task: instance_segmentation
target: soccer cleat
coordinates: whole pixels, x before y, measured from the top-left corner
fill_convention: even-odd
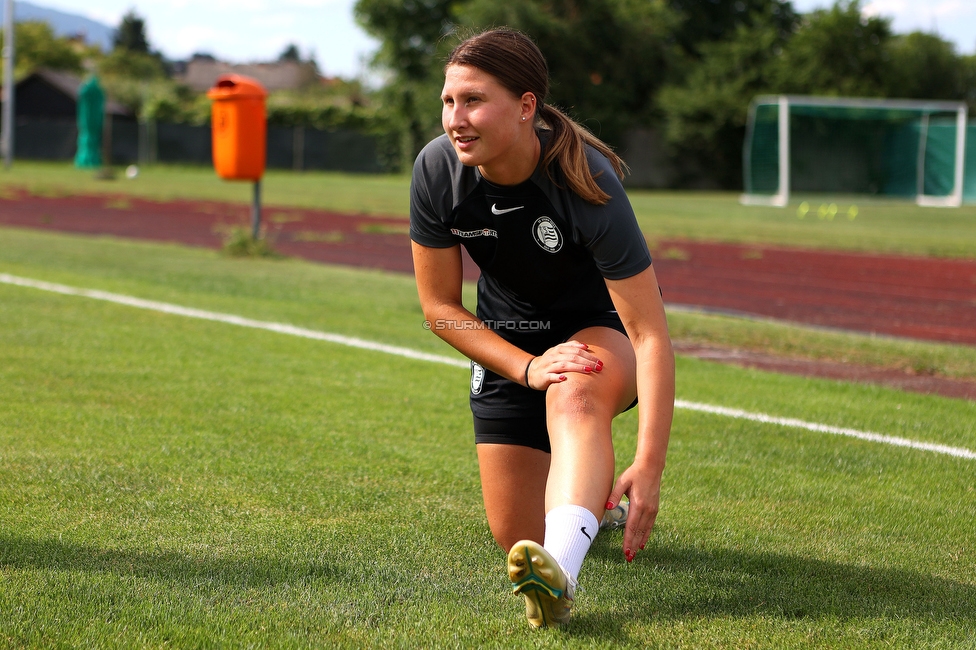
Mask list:
[[[606,511],[600,525],[601,530],[607,529],[611,530],[623,528],[626,524],[629,513],[630,502],[621,500],[616,507]]]
[[[562,568],[542,546],[535,542],[526,540],[516,543],[508,554],[508,573],[515,594],[523,594],[526,602],[526,616],[529,623],[533,628],[552,627],[567,624],[570,619],[573,602],[571,582]]]

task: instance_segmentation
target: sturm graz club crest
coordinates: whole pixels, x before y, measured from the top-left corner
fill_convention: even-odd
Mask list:
[[[483,367],[472,361],[471,364],[471,393],[475,395],[479,394],[482,389],[485,376],[485,371]]]
[[[563,244],[563,237],[556,225],[551,218],[544,216],[536,220],[532,228],[532,233],[535,240],[539,246],[548,252],[555,253],[559,251]]]

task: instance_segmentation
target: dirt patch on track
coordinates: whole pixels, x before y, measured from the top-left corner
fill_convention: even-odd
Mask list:
[[[948,260],[680,241],[659,241],[654,251],[656,270],[666,302],[766,317],[806,324],[933,341],[976,345],[976,260]],[[0,201],[0,224],[77,233],[119,236],[219,248],[228,229],[249,224],[249,207],[215,202],[172,201],[163,203],[122,196],[42,197],[9,191]],[[406,219],[339,214],[309,209],[265,207],[262,218],[276,249],[283,254],[320,262],[367,267],[407,273],[413,273]],[[909,390],[976,399],[976,383],[831,363],[787,360],[765,355],[690,346],[679,352],[717,361],[784,372],[886,384]],[[465,278],[477,280],[478,270],[466,257]]]

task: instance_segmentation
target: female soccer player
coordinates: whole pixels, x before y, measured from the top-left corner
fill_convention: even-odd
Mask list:
[[[674,362],[662,300],[646,243],[620,182],[625,165],[604,143],[545,101],[549,85],[547,64],[531,39],[510,29],[495,29],[461,42],[448,59],[442,96],[443,135],[428,144],[415,162],[411,191],[411,239],[420,303],[434,332],[472,360],[470,398],[485,508],[494,539],[508,552],[508,569],[514,592],[525,595],[528,622],[535,627],[568,623],[578,574],[605,510],[617,507],[625,494],[630,503],[622,547],[628,563],[645,545],[656,517],[674,403]],[[638,402],[640,410],[635,461],[615,480],[611,419]],[[481,270],[476,315],[462,305],[462,244]]]

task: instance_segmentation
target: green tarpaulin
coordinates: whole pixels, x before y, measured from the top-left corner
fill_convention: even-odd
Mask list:
[[[77,108],[78,139],[75,166],[79,168],[99,168],[102,164],[101,152],[105,101],[105,94],[96,77],[90,77],[79,89]]]

